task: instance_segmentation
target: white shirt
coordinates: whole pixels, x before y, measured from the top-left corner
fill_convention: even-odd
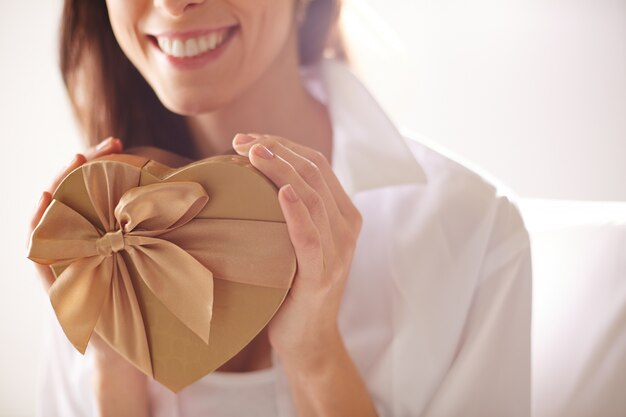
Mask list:
[[[531,261],[528,234],[511,192],[495,181],[416,140],[403,137],[361,83],[343,63],[325,58],[317,67],[301,68],[308,90],[328,106],[333,126],[332,168],[364,218],[338,320],[345,344],[368,388],[380,416],[479,416],[530,416]],[[272,369],[240,374],[211,373],[175,395],[151,379],[150,392],[155,417],[293,416],[297,415],[280,359],[274,355]],[[91,364],[89,349],[83,358],[65,338],[49,305],[45,357],[39,393],[39,416],[95,416],[90,384]]]

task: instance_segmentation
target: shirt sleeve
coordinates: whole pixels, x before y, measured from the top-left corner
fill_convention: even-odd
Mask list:
[[[531,323],[532,273],[529,237],[517,206],[506,197],[499,197],[496,202],[495,216],[484,258],[481,263],[476,287],[459,343],[455,357],[445,377],[426,408],[423,417],[454,416],[480,417],[497,416],[530,416],[531,400]]]

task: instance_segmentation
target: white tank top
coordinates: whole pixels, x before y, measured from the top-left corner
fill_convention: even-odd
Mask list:
[[[199,416],[224,417],[259,416],[278,416],[278,409],[276,401],[276,371],[274,367],[257,371],[237,373],[223,372],[215,372],[207,375],[175,395],[158,383],[149,383],[151,400],[154,410],[159,412],[152,415],[156,417],[176,417]]]

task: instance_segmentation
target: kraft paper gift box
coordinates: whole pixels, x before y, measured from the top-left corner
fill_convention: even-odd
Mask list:
[[[83,355],[93,330],[136,367],[175,392],[218,368],[248,344],[266,325],[285,299],[296,271],[296,257],[278,201],[276,186],[241,155],[222,155],[209,158],[175,169],[143,156],[124,154],[112,154],[91,161],[72,171],[55,190],[51,203],[32,233],[27,258],[51,267],[56,278],[49,291],[52,306],[68,339]]]

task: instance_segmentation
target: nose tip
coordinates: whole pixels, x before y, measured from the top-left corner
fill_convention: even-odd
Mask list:
[[[173,17],[179,17],[183,15],[187,10],[193,8],[199,4],[204,2],[204,0],[155,0],[154,4],[156,7],[161,9]]]

